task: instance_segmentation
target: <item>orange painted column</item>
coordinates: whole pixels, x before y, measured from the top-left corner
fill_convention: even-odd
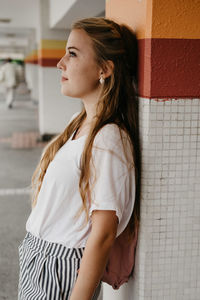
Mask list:
[[[189,98],[200,97],[200,24],[199,20],[200,14],[200,1],[188,0],[158,0],[106,0],[106,16],[120,23],[126,23],[136,31],[138,38],[140,55],[139,72],[139,92],[141,97],[156,98]]]

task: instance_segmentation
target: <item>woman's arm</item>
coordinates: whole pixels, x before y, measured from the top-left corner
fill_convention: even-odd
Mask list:
[[[116,235],[117,231],[118,219],[114,211],[102,210],[97,210],[92,212],[92,229],[88,239],[86,245],[81,262],[77,280],[75,284],[71,295],[70,300],[91,300],[95,290],[97,287],[103,275],[105,269],[109,254],[111,248],[114,242]]]

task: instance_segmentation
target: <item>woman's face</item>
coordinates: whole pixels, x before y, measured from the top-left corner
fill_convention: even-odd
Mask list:
[[[75,29],[71,31],[68,39],[66,49],[66,53],[61,59],[56,66],[61,70],[62,79],[61,77],[61,93],[67,96],[79,98],[83,99],[90,95],[94,94],[99,88],[100,68],[95,60],[95,54],[92,45],[92,41],[85,31],[81,29]]]

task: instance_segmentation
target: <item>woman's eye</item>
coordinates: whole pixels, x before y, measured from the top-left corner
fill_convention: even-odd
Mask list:
[[[70,58],[71,57],[75,57],[76,55],[76,53],[72,51],[69,51]]]

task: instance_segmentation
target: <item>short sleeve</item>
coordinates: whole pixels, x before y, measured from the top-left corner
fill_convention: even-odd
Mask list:
[[[119,223],[121,222],[123,214],[128,203],[131,199],[131,185],[133,181],[134,174],[133,161],[131,150],[130,143],[126,134],[121,137],[118,126],[114,124],[107,124],[96,135],[93,145],[91,165],[91,179],[90,183],[91,187],[91,205],[89,211],[91,215],[94,210],[115,210]]]

